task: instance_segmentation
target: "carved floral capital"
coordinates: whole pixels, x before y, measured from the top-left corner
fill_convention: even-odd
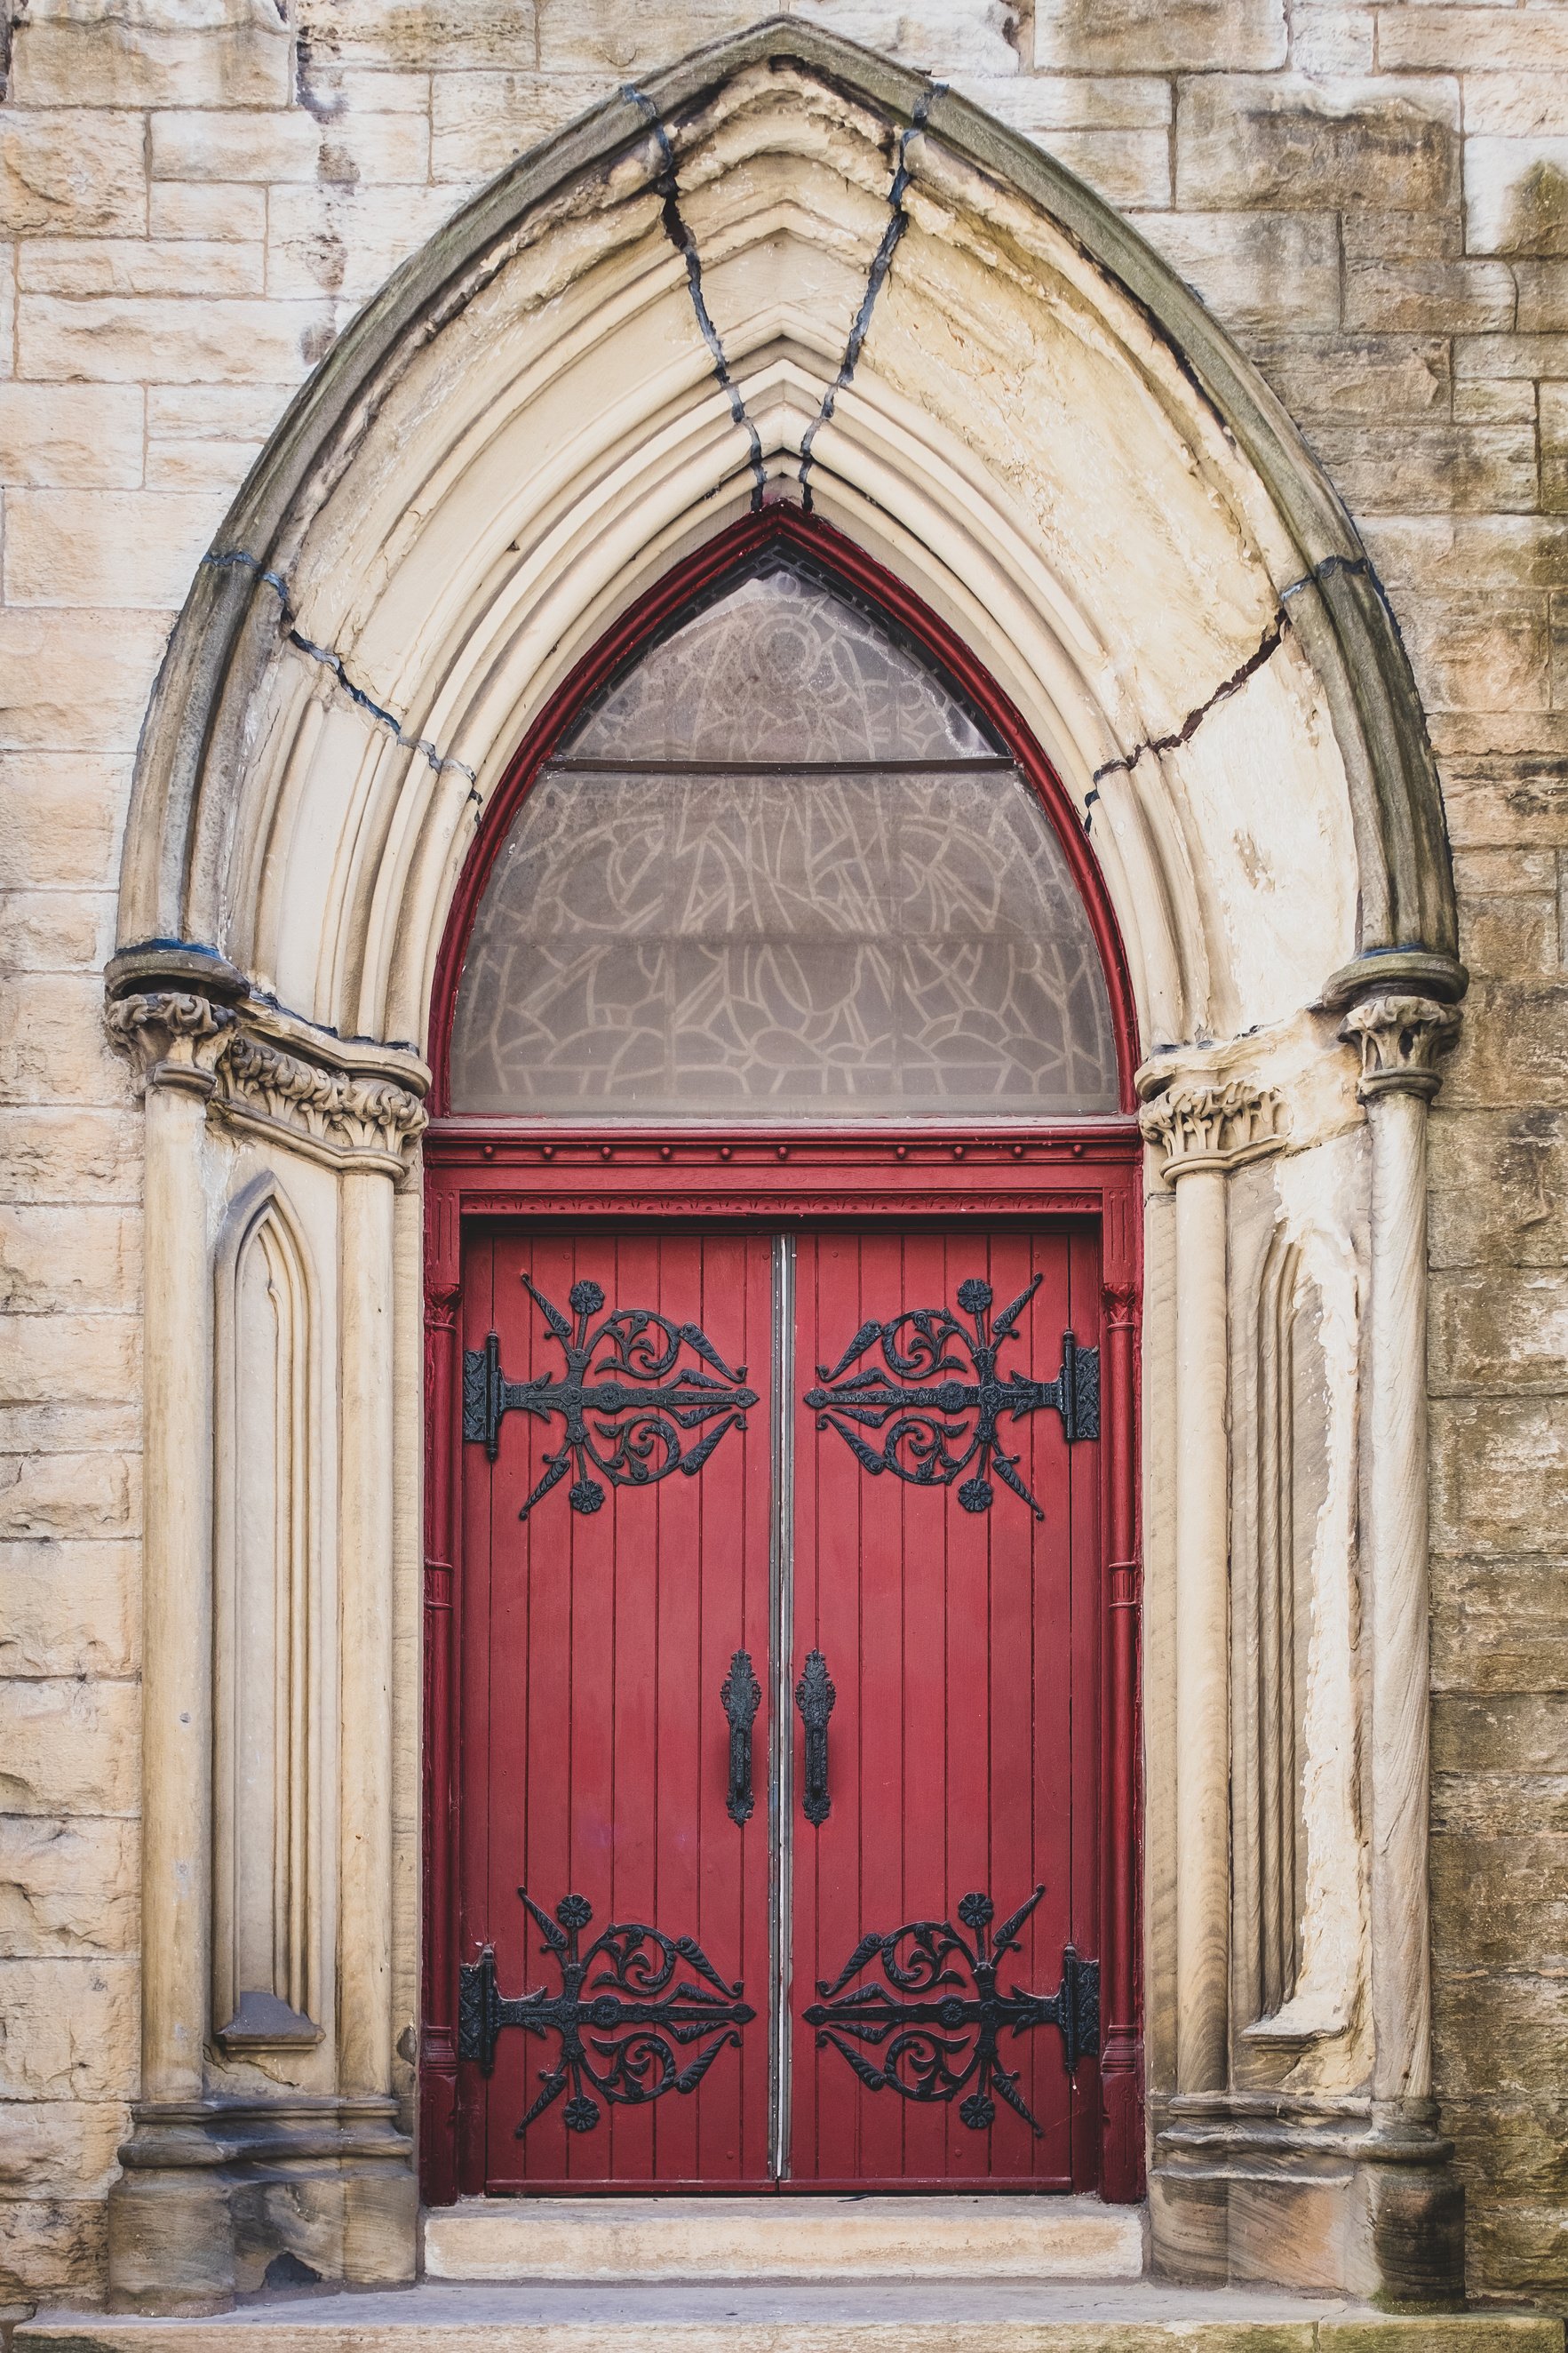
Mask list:
[[[111,1041],[139,1065],[145,1085],[184,1088],[206,1096],[215,1089],[216,1063],[230,1038],[236,1018],[233,1010],[194,992],[163,990],[128,995],[109,1006],[104,1016]]]
[[[323,1068],[262,1039],[237,1029],[221,1052],[217,1071],[217,1102],[229,1115],[286,1129],[334,1157],[370,1156],[399,1160],[428,1124],[428,1115],[416,1094],[392,1081]]]
[[[1384,1092],[1405,1092],[1431,1099],[1442,1082],[1437,1059],[1452,1048],[1458,1035],[1460,1018],[1458,1009],[1427,996],[1387,995],[1364,998],[1351,1008],[1340,1029],[1341,1039],[1360,1048],[1362,1070],[1358,1091],[1363,1102]]]
[[[1145,1141],[1164,1154],[1161,1173],[1169,1184],[1194,1168],[1225,1170],[1277,1150],[1283,1142],[1280,1100],[1276,1091],[1237,1079],[1216,1083],[1179,1081],[1142,1106],[1139,1121]]]

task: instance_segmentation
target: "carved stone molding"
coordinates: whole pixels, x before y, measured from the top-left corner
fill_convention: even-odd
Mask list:
[[[211,1094],[216,1082],[216,1067],[237,1018],[232,1009],[195,992],[161,990],[128,995],[108,1007],[105,1018],[111,1042],[139,1065],[144,1085],[183,1088],[205,1095]]]
[[[1365,997],[1345,1014],[1339,1034],[1343,1040],[1358,1047],[1363,1060],[1358,1092],[1364,1101],[1384,1092],[1404,1092],[1432,1099],[1442,1082],[1437,1059],[1454,1047],[1461,1021],[1457,1008],[1424,995],[1385,995]]]
[[[241,1029],[227,1040],[219,1054],[216,1079],[218,1106],[232,1119],[281,1129],[334,1159],[371,1157],[402,1166],[405,1151],[428,1124],[428,1116],[417,1094],[388,1079],[360,1076],[312,1063]]]
[[[1161,1173],[1168,1184],[1193,1168],[1228,1169],[1278,1150],[1283,1143],[1281,1101],[1275,1091],[1238,1078],[1214,1083],[1181,1080],[1143,1105],[1139,1121],[1145,1141],[1164,1154]]]

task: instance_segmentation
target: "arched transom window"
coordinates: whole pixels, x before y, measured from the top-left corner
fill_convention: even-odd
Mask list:
[[[1117,1110],[1116,1051],[1106,982],[1089,924],[1057,836],[1030,785],[948,682],[880,617],[795,561],[774,557],[688,617],[611,684],[540,773],[499,855],[479,907],[458,992],[451,1050],[450,1104],[457,1113],[601,1119],[1030,1117]]]

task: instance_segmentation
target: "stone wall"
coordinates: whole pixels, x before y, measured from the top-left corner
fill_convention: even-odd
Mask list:
[[[136,2084],[139,1117],[100,1025],[121,836],[136,734],[172,615],[253,453],[359,302],[489,174],[612,87],[765,11],[717,0],[7,0],[14,23],[0,144],[0,473],[5,489],[0,659],[0,1299],[10,1311],[0,1472],[5,1596],[0,1628],[0,2299],[101,2291],[105,2188]],[[1567,1497],[1568,991],[1563,979],[1563,628],[1568,593],[1568,10],[1250,0],[1041,0],[1033,16],[978,0],[828,1],[799,12],[942,78],[1045,145],[1131,216],[1259,360],[1356,512],[1406,634],[1444,769],[1473,992],[1433,1127],[1436,1950],[1439,2082],[1469,2187],[1475,2287],[1568,2294],[1568,1912],[1563,1762],[1568,1672],[1558,1530]]]

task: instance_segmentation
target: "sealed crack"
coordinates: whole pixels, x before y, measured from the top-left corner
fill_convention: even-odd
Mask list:
[[[1176,731],[1140,743],[1131,753],[1105,762],[1094,773],[1085,804],[1084,830],[1089,830],[1091,806],[1100,798],[1099,786],[1104,779],[1116,773],[1130,773],[1146,754],[1157,755],[1181,747],[1189,742],[1211,712],[1234,694],[1271,659],[1291,625],[1287,607],[1289,600],[1336,572],[1373,576],[1368,558],[1331,555],[1281,591],[1276,611],[1253,652],[1201,702],[1190,710]]]
[[[760,438],[731,375],[722,343],[708,309],[703,289],[701,262],[695,237],[681,212],[674,151],[655,103],[640,90],[630,84],[623,85],[622,95],[645,113],[658,145],[663,165],[655,184],[663,203],[663,225],[667,235],[685,263],[689,295],[699,329],[711,358],[716,381],[727,397],[734,422],[747,434],[750,447],[750,465],[753,479],[751,507],[754,512],[763,504],[765,476]]]
[[[286,581],[247,551],[234,550],[205,555],[202,563],[214,568],[247,568],[279,597],[287,641],[295,649],[330,670],[345,693],[359,707],[389,729],[401,747],[421,754],[437,775],[452,769],[477,784],[475,769],[455,757],[441,754],[430,740],[408,736],[394,712],[380,704],[351,678],[337,651],[315,644],[298,628]]]
[[[838,392],[849,385],[858,364],[878,297],[888,276],[893,257],[909,222],[902,202],[910,178],[906,157],[910,141],[924,130],[931,108],[946,85],[933,81],[920,98],[910,122],[898,138],[894,174],[888,194],[889,217],[870,266],[863,296],[852,326],[837,376],[825,394],[818,414],[807,429],[801,445],[799,479],[805,512],[812,510],[812,496],[807,480],[816,436],[832,419]]]

